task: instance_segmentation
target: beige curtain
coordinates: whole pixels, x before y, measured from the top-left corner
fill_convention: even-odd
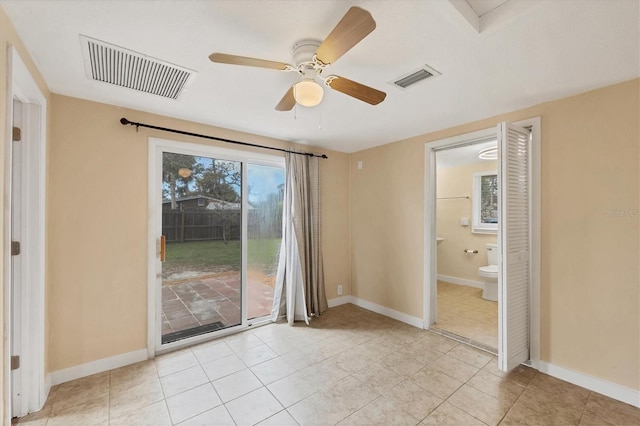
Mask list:
[[[315,157],[286,153],[286,168],[285,191],[283,211],[284,230],[280,254],[272,314],[274,320],[285,311],[288,322],[292,324],[295,319],[303,319],[308,323],[310,317],[321,314],[328,308],[324,285],[323,266],[321,246],[320,197],[319,180],[319,159]]]

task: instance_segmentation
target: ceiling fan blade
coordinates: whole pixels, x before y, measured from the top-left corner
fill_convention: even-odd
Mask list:
[[[209,58],[212,62],[256,67],[278,70],[287,71],[294,69],[291,65],[285,63],[274,61],[264,60],[255,58],[233,55],[222,53],[216,53],[209,54]]]
[[[350,8],[341,20],[326,38],[319,47],[316,53],[316,57],[322,64],[330,64],[334,62],[363,39],[376,28],[376,24],[369,12],[361,8],[355,6]]]
[[[372,105],[376,105],[383,101],[386,97],[386,93],[362,84],[336,75],[328,76],[325,81],[326,85],[335,90],[355,98]]]
[[[289,111],[295,106],[296,102],[294,96],[294,90],[292,85],[280,101],[275,108],[278,111]]]

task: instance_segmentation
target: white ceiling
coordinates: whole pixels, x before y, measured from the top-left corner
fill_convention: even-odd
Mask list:
[[[477,15],[479,17],[481,17],[487,13],[495,9],[508,1],[509,0],[465,0]]]
[[[383,144],[537,104],[640,76],[639,1],[536,1],[514,13],[504,4],[482,16],[482,33],[478,33],[449,1],[281,1],[64,1],[0,0],[52,92],[346,152]],[[216,51],[291,63],[290,48],[300,38],[324,38],[353,4],[368,10],[377,22],[377,29],[326,70],[387,92],[387,99],[375,107],[327,89],[320,107],[279,113],[273,109],[297,76],[293,73],[211,63],[207,55]],[[176,101],[90,80],[85,75],[78,35],[82,34],[198,71],[198,75],[186,94]],[[426,64],[441,72],[442,76],[403,91],[387,83]],[[494,19],[500,11],[503,19]]]
[[[436,167],[439,169],[443,168],[456,167],[471,164],[487,162],[489,160],[483,160],[478,157],[479,152],[483,149],[498,145],[495,139],[493,141],[476,143],[442,150],[436,152]]]

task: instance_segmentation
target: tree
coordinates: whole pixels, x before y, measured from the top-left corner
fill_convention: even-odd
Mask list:
[[[163,153],[163,199],[171,201],[171,209],[177,209],[177,200],[185,197],[201,195],[229,202],[240,202],[240,192],[242,175],[239,163],[181,154],[169,153]],[[191,173],[187,176],[180,176],[179,171],[187,168]]]
[[[241,171],[238,163],[234,162],[222,161],[214,159],[209,167],[203,168],[201,173],[198,173],[195,183],[196,192],[207,196],[229,202],[240,202]]]
[[[198,167],[196,159],[194,156],[165,152],[163,155],[163,166],[162,170],[163,180],[163,198],[171,201],[171,209],[177,209],[176,201],[179,196],[182,197],[189,193],[189,184],[194,180]],[[179,169],[187,169],[191,172],[189,176],[183,177],[179,175]]]

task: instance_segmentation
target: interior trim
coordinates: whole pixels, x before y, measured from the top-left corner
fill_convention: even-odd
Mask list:
[[[355,305],[368,310],[388,317],[413,326],[419,328],[423,329],[423,319],[409,315],[363,299],[353,296],[343,296],[328,300],[328,304],[330,308],[344,304],[351,303]]]
[[[146,348],[93,361],[83,364],[56,371],[50,373],[50,381],[52,386],[107,371],[139,362],[144,361],[148,359]]]
[[[3,386],[4,396],[4,422],[10,421],[10,417],[22,415],[41,409],[44,405],[48,391],[45,385],[45,318],[46,204],[47,188],[46,182],[47,166],[46,156],[47,146],[47,100],[14,46],[9,44],[7,48],[7,94],[4,185],[3,190],[4,198],[9,201],[4,205],[4,231],[6,236],[11,236],[12,208],[12,163],[13,153],[11,132],[13,117],[13,99],[19,100],[22,104],[22,125],[23,137],[28,143],[22,143],[21,190],[22,217],[21,230],[22,256],[21,301],[15,301],[12,292],[10,237],[4,240],[4,266],[3,271],[4,313],[3,317],[5,333],[3,374],[5,378]],[[12,374],[9,363],[11,352],[10,341],[14,332],[19,334],[21,341],[18,348],[22,366],[16,375]],[[11,306],[14,302],[20,304],[20,318],[14,327]],[[19,385],[21,397],[18,402],[13,402],[12,379]]]
[[[476,288],[484,289],[484,282],[480,281],[477,281],[466,279],[438,274],[437,273],[436,277],[438,281],[446,281],[444,282],[460,285],[464,285]]]
[[[539,371],[554,377],[617,400],[630,405],[640,408],[640,391],[634,390],[614,383],[572,370],[552,364],[548,362],[540,360],[538,364]]]

